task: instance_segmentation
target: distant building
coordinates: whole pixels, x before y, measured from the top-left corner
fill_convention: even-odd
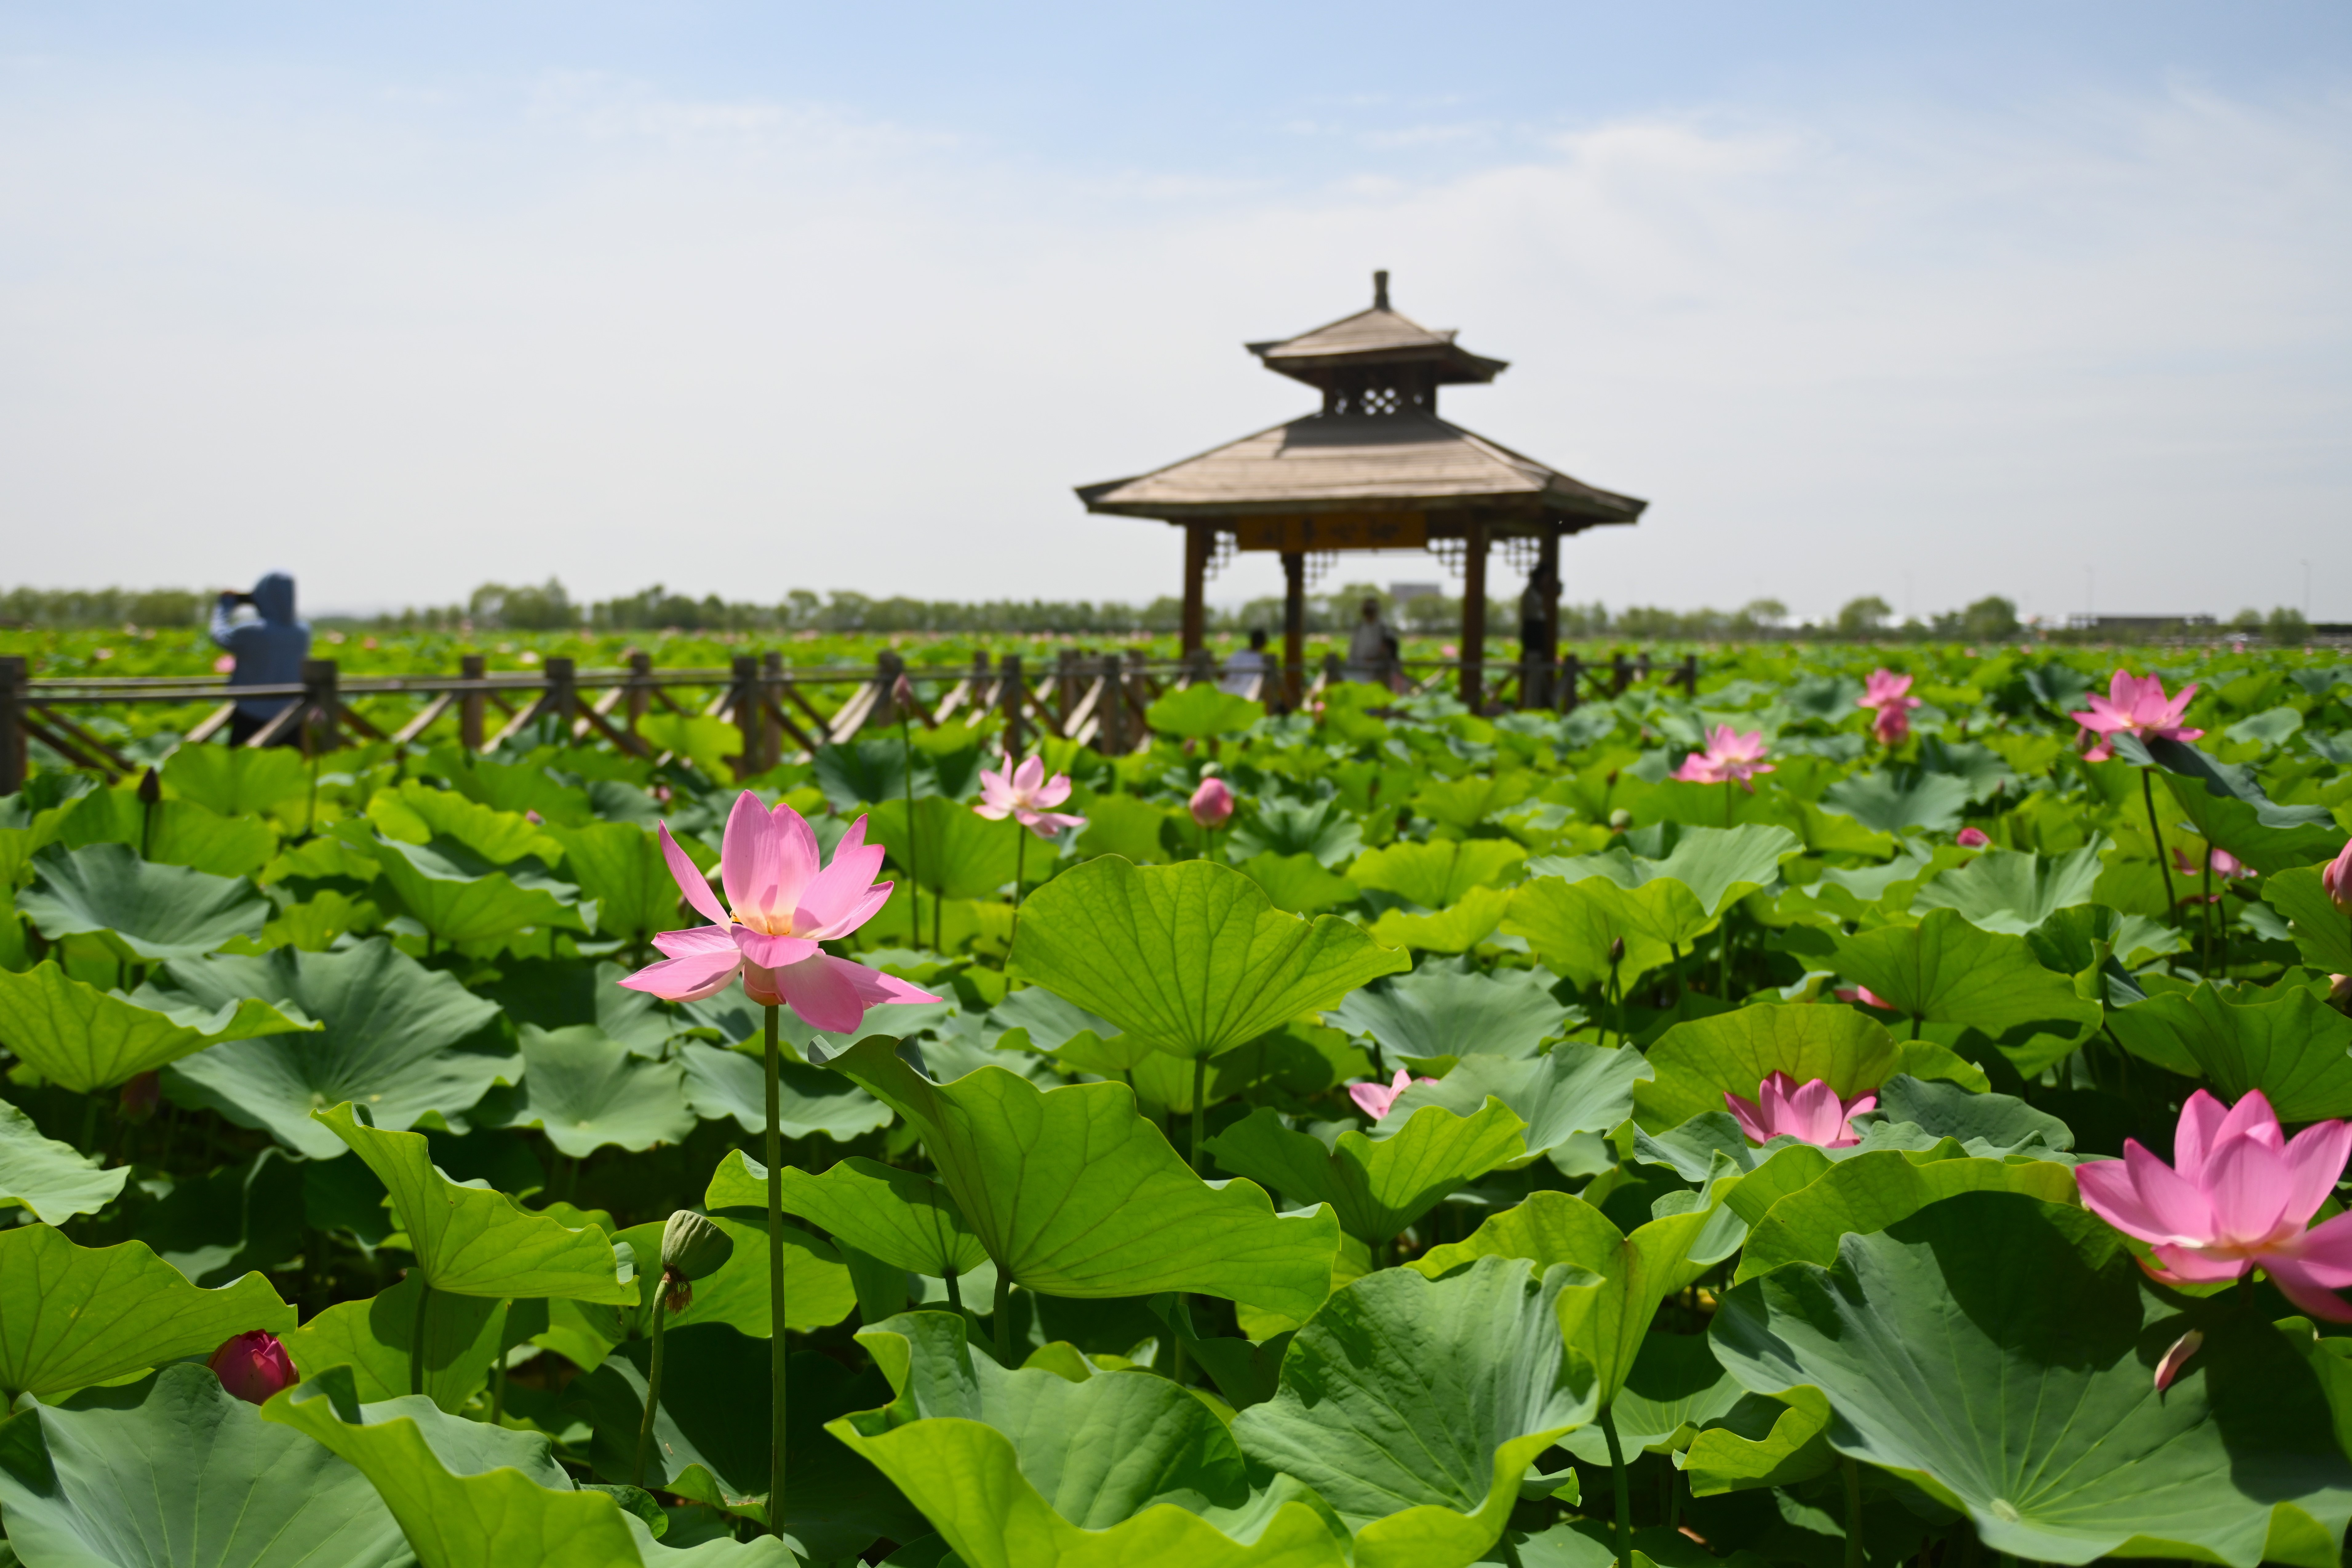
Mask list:
[[[2077,612],[2068,615],[2067,629],[2121,637],[2168,636],[2213,631],[2218,624],[2214,616],[2199,614],[2158,615],[2107,615]]]
[[[1401,604],[1425,598],[1442,597],[1444,591],[1441,584],[1422,582],[1391,583],[1388,592],[1394,602]]]

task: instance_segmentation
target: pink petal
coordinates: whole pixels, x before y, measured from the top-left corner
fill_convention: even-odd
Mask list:
[[[2152,1249],[2165,1268],[2149,1271],[2166,1283],[2208,1283],[2231,1281],[2242,1276],[2252,1267],[2253,1260],[2235,1253],[2218,1257],[2169,1243],[2159,1243]]]
[[[814,1029],[833,1033],[853,1033],[862,1026],[867,1008],[891,1002],[937,1000],[936,997],[908,983],[850,961],[820,954],[775,971],[774,981],[786,1004]]]
[[[1045,773],[1042,756],[1033,755],[1024,759],[1015,773],[1013,780],[1015,789],[1024,795],[1033,796],[1044,780]]]
[[[1832,1146],[1846,1134],[1838,1098],[1825,1080],[1814,1079],[1799,1088],[1789,1103],[1795,1124],[1789,1129],[1806,1141],[1821,1146]]]
[[[1049,809],[1058,805],[1069,797],[1073,785],[1067,775],[1057,775],[1045,782],[1032,793],[1031,802],[1034,807]]]
[[[624,988],[645,991],[673,1002],[697,1001],[716,994],[731,983],[741,967],[740,956],[730,951],[727,953],[699,953],[657,961],[616,982]]]
[[[2320,1281],[2313,1271],[2299,1260],[2263,1259],[2263,1263],[2272,1281],[2292,1303],[2315,1317],[2336,1322],[2352,1322],[2352,1303],[2348,1303]]]
[[[2125,1141],[2125,1163],[2136,1190],[2167,1237],[2194,1245],[2213,1240],[2219,1232],[2211,1204],[2201,1187],[2192,1185],[2135,1140]]]
[[[732,927],[733,943],[742,957],[762,968],[772,969],[801,962],[820,950],[815,940],[796,936],[766,934],[744,925]]]
[[[819,940],[834,940],[848,936],[861,927],[885,906],[895,885],[894,882],[881,882],[870,888],[862,900],[840,918],[812,929],[810,935]]]
[[[2339,1121],[2315,1124],[2295,1136],[2287,1145],[2284,1155],[2291,1187],[2284,1216],[2298,1224],[2306,1222],[2332,1193],[2348,1158],[2352,1158],[2352,1123]]]
[[[716,925],[726,925],[730,918],[706,878],[671,835],[666,824],[657,824],[657,837],[667,863],[683,895],[693,909]]]
[[[2125,1162],[2102,1161],[2077,1166],[2075,1173],[2082,1205],[2112,1227],[2141,1240],[2159,1242],[2173,1235],[2144,1201]]]
[[[1001,821],[1016,809],[1014,801],[1009,800],[990,800],[972,808],[976,814],[985,819]]]
[[[2157,1393],[2163,1393],[2177,1377],[2185,1364],[2201,1347],[2204,1336],[2200,1331],[2191,1330],[2180,1337],[2165,1354],[2155,1371],[2154,1386]]]
[[[2212,1207],[2220,1238],[2251,1243],[2271,1234],[2278,1226],[2295,1185],[2282,1153],[2250,1136],[2225,1141],[2208,1161],[2202,1187]]]
[[[731,810],[721,847],[721,875],[730,905],[739,920],[763,926],[785,925],[803,886],[815,869],[818,856],[813,831],[796,811],[781,804],[772,815],[751,791],[743,791]]]
[[[653,945],[668,957],[681,957],[697,955],[723,954],[732,959],[737,955],[731,925],[720,925],[656,934],[651,939]]]
[[[1772,1134],[1765,1124],[1759,1106],[1755,1103],[1738,1096],[1727,1091],[1723,1095],[1727,1108],[1747,1138],[1759,1145],[1769,1142]]]
[[[2274,1112],[2261,1090],[2251,1090],[2233,1105],[2217,1127],[2205,1150],[2209,1160],[2217,1153],[2221,1145],[2232,1137],[2256,1135],[2267,1129],[2269,1144],[2280,1148],[2284,1144]]]
[[[2176,1132],[2173,1164],[2179,1174],[2193,1184],[2200,1180],[2207,1157],[2217,1140],[2221,1124],[2229,1113],[2226,1105],[2202,1088],[2194,1091],[2184,1103]]]
[[[863,844],[863,817],[843,839],[831,864],[808,881],[798,895],[794,929],[830,928],[851,915],[864,900],[884,862],[885,852],[881,846]]]
[[[2332,1289],[2352,1288],[2352,1214],[2339,1214],[2297,1238],[2286,1251],[2307,1275]],[[2265,1255],[2261,1260],[2268,1268],[2272,1260]]]

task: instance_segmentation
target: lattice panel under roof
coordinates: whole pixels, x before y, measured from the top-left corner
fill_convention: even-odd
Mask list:
[[[1204,579],[1214,579],[1230,562],[1236,549],[1236,534],[1220,528],[1213,533],[1211,549],[1205,567]]]

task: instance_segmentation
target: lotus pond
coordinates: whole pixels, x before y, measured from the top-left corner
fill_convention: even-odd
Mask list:
[[[657,763],[528,730],[487,756],[435,741],[302,755],[141,740],[161,764],[143,787],[47,768],[0,805],[0,1046],[1,1527],[28,1565],[841,1563],[1165,1568],[1943,1563],[2146,1557],[2335,1568],[2352,1511],[2352,1233],[2336,1186],[2352,1154],[2352,670],[2322,654],[2028,653],[1916,647],[1716,654],[1694,700],[1651,685],[1562,714],[1490,716],[1348,685],[1292,716],[1196,686],[1154,704],[1150,748],[1115,760],[1061,743],[1006,760],[989,726],[885,728],[749,779],[688,747]]]

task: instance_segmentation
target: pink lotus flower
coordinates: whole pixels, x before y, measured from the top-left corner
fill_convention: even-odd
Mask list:
[[[2206,862],[2215,877],[2224,882],[2251,877],[2257,874],[2225,851],[2212,847],[2208,852]],[[2174,867],[2185,876],[2195,876],[2204,868],[2196,858],[2180,846],[2173,845],[2171,851]],[[2218,904],[2224,895],[2216,891],[2203,901]]]
[[[820,852],[809,823],[786,804],[769,810],[747,789],[733,806],[721,845],[721,874],[732,916],[664,825],[657,830],[662,851],[685,899],[712,925],[655,936],[653,943],[666,956],[618,983],[673,1001],[693,1001],[717,994],[740,975],[749,998],[762,1005],[786,1005],[814,1029],[841,1034],[857,1030],[867,1009],[886,1003],[931,1001],[937,998],[891,976],[824,953],[818,944],[852,934],[884,906],[893,883],[873,882],[885,851],[865,843],[866,818],[860,817],[842,837],[830,865],[819,870]]]
[[[1724,1101],[1746,1136],[1760,1145],[1780,1135],[1791,1135],[1806,1143],[1828,1148],[1853,1146],[1861,1141],[1847,1124],[1850,1118],[1875,1108],[1874,1092],[1841,1100],[1825,1079],[1813,1079],[1800,1087],[1786,1071],[1776,1071],[1761,1082],[1756,1102],[1725,1092]]]
[[[1974,825],[1962,828],[1956,836],[1956,845],[1967,849],[1985,849],[1991,844],[1990,837]]]
[[[2324,892],[2340,912],[2352,915],[2352,841],[2348,843],[2322,872],[2321,880]]]
[[[1067,799],[1073,786],[1066,774],[1045,779],[1042,758],[1033,755],[1014,768],[1008,753],[1002,756],[1000,770],[980,770],[982,801],[973,809],[982,817],[1000,821],[1009,815],[1042,839],[1051,839],[1066,828],[1084,828],[1086,818],[1048,810]]]
[[[1212,776],[1203,779],[1190,800],[1189,808],[1196,822],[1204,829],[1213,830],[1223,825],[1231,816],[1234,809],[1234,796],[1222,779]]]
[[[2352,1307],[2335,1292],[2352,1285],[2352,1213],[2305,1228],[2352,1156],[2352,1122],[2317,1123],[2287,1141],[2264,1094],[2252,1090],[2229,1109],[2201,1088],[2185,1103],[2176,1131],[2173,1165],[2168,1166],[2136,1140],[2126,1140],[2124,1160],[2081,1165],[2075,1171],[2084,1206],[2120,1231],[2150,1244],[2161,1267],[2142,1263],[2153,1279],[2168,1284],[2218,1282],[2242,1278],[2258,1265],[2297,1308],[2333,1322],[2352,1322]]]
[[[1832,994],[1837,1000],[1850,1004],[1861,1004],[1892,1012],[1901,1011],[1865,987],[1858,984],[1853,987],[1834,988]]]
[[[265,1404],[272,1396],[299,1380],[299,1375],[278,1339],[266,1332],[255,1331],[235,1336],[221,1345],[209,1359],[206,1365],[215,1374],[225,1391],[236,1397],[256,1405]]]
[[[224,674],[232,674],[236,667],[236,660],[233,654],[222,653],[213,662],[212,668],[215,673]]]
[[[1376,1082],[1360,1082],[1349,1086],[1349,1096],[1357,1105],[1376,1121],[1387,1115],[1395,1100],[1413,1083],[1434,1083],[1437,1080],[1426,1077],[1414,1078],[1400,1068],[1390,1085],[1384,1086]]]
[[[2085,737],[2096,735],[2098,742],[2084,753],[2085,760],[2103,761],[2112,758],[2114,736],[2128,732],[2145,737],[2188,741],[2201,737],[2203,730],[2181,727],[2180,721],[2198,686],[2193,682],[2168,700],[2158,676],[2136,677],[2119,668],[2112,674],[2109,695],[2090,697],[2089,711],[2071,714]]]
[[[1909,734],[1908,710],[1921,706],[1921,699],[1907,695],[1914,677],[1880,668],[1868,676],[1864,695],[1857,700],[1857,706],[1876,709],[1872,729],[1881,744],[1890,747],[1899,745]]]
[[[1689,753],[1673,778],[1679,780],[1712,784],[1737,780],[1748,792],[1753,792],[1752,776],[1775,771],[1773,766],[1761,760],[1767,750],[1760,730],[1740,735],[1726,724],[1710,731],[1704,751]]]

